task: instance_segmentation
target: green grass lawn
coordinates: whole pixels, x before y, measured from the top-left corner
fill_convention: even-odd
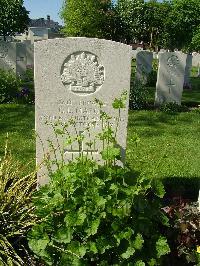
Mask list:
[[[173,114],[169,114],[154,110],[129,111],[128,133],[127,146],[127,161],[132,169],[143,175],[161,178],[170,178],[200,179],[200,109],[195,109],[191,111]],[[25,173],[34,169],[35,165],[35,145],[34,122],[34,105],[1,104],[0,109],[0,157],[3,156],[7,132],[8,134],[8,145],[14,157],[22,163]],[[192,79],[193,85],[193,91],[183,91],[183,103],[195,102],[196,106],[200,101],[200,79]],[[136,146],[132,139],[137,134],[140,140]],[[155,88],[152,88],[152,96]]]
[[[34,115],[34,106],[32,105],[3,104],[1,104],[0,107],[0,157],[2,157],[4,153],[5,146],[7,135],[8,133],[8,147],[12,154],[15,159],[21,162],[23,169],[24,173],[34,170],[35,164],[35,148]]]

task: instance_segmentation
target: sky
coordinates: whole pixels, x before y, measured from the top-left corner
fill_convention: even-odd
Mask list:
[[[31,19],[38,18],[42,18],[40,17],[46,18],[47,15],[50,15],[51,19],[60,23],[61,24],[63,24],[62,21],[59,16],[59,12],[62,6],[63,2],[63,0],[24,0],[24,5],[27,10],[30,11],[29,16]]]
[[[62,26],[63,24],[63,23],[59,16],[59,13],[63,3],[63,0],[24,0],[24,5],[29,12],[30,10],[29,17],[32,19],[44,17],[42,18],[46,18],[47,15],[50,15],[51,19],[52,19],[57,22],[59,22]],[[117,0],[113,0],[114,2]],[[162,0],[160,0],[161,3]]]

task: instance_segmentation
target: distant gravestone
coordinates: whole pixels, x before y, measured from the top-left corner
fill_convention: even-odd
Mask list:
[[[2,41],[1,43],[0,41],[0,68],[4,69],[5,70],[12,70],[15,74],[22,75],[25,73],[26,69],[26,55],[25,46],[23,43],[7,42]]]
[[[99,106],[95,102],[95,97],[104,103],[103,109],[114,118],[110,122],[115,130],[117,123],[116,119],[117,115],[117,111],[112,108],[112,103],[115,98],[120,96],[125,88],[129,93],[131,68],[131,47],[120,43],[105,40],[85,38],[66,38],[64,39],[56,39],[38,42],[34,44],[35,70],[35,94],[36,116],[36,131],[38,135],[36,146],[37,165],[42,162],[44,154],[49,150],[48,143],[48,139],[53,141],[56,146],[56,140],[51,128],[46,122],[56,123],[57,121],[68,122],[70,118],[74,118],[76,128],[69,127],[69,133],[72,138],[77,135],[82,135],[86,138],[80,143],[76,142],[71,145],[64,146],[64,160],[68,161],[76,157],[79,153],[80,148],[84,154],[88,153],[98,161],[101,162],[100,152],[102,149],[102,144],[95,140],[95,135],[101,131],[100,112]],[[125,156],[128,113],[128,101],[126,107],[122,110],[117,137],[117,140],[120,146],[122,156]],[[47,182],[49,178],[45,174],[44,165],[37,177],[39,184],[43,184]],[[88,147],[87,142],[90,141],[91,145]],[[90,127],[90,133],[86,130]]]
[[[31,66],[31,68],[34,64],[34,46],[31,42],[31,40],[24,40],[23,43],[25,44],[26,48],[26,62],[27,66]]]
[[[192,54],[192,66],[197,67],[199,67],[200,65],[200,54],[195,52],[193,53]]]
[[[14,43],[9,43],[2,41],[0,43],[0,68],[6,70],[12,70],[15,74],[16,72],[16,46],[12,44]]]
[[[190,87],[191,85],[190,74],[192,66],[192,56],[191,54],[187,54],[186,61],[185,73],[184,78],[184,84],[185,86],[189,86]]]
[[[139,51],[136,56],[136,80],[140,80],[143,84],[146,84],[148,75],[152,70],[153,53],[148,51]]]
[[[172,52],[167,52],[165,53],[160,53],[159,55],[159,59],[158,78],[156,86],[155,105],[159,105],[163,103],[174,102],[181,105],[182,90],[183,92],[184,76],[186,63],[186,59],[187,55],[182,53]]]
[[[153,59],[158,59],[158,53],[157,52],[153,52]]]
[[[21,75],[23,76],[26,71],[27,60],[26,51],[26,45],[23,43],[17,43],[15,44],[16,48],[16,74]]]

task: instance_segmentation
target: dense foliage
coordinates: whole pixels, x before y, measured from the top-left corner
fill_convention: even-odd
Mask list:
[[[106,36],[109,38],[112,31],[111,24],[112,26],[112,11],[111,13],[112,4],[110,0],[105,1],[99,0],[68,0],[64,1],[61,13],[61,17],[64,19],[65,25],[62,31],[68,36],[83,37],[81,36],[90,37],[102,37]]]
[[[31,203],[31,198],[32,194],[35,189],[36,179],[34,174],[22,176],[21,169],[18,163],[12,159],[11,155],[8,152],[6,146],[4,157],[1,158],[0,163],[0,265],[4,266],[13,265],[34,265],[31,258],[32,256],[27,244],[26,235],[27,231],[34,222],[35,221],[35,217],[33,213],[33,207]]]
[[[34,101],[34,94],[33,75],[33,70],[31,69],[27,69],[27,70],[23,77],[17,76],[14,72],[1,69],[0,70],[0,103],[9,103],[13,102],[20,103],[33,103]]]
[[[6,36],[12,36],[16,34],[17,33],[23,33],[27,28],[29,23],[29,19],[28,12],[23,5],[23,0],[0,0],[0,35],[4,37],[4,40],[6,40]]]
[[[13,100],[17,98],[16,97],[17,93],[20,91],[21,83],[21,79],[17,76],[11,71],[7,71],[2,69],[0,69],[0,103],[9,102],[15,101]]]
[[[157,50],[161,47],[173,50],[174,48],[199,51],[199,35],[200,15],[200,0],[173,0],[171,1],[167,0],[162,2],[155,0],[143,1],[145,0],[118,0],[113,6],[112,1],[94,0],[85,1],[77,0],[69,0],[64,2],[61,15],[65,22],[64,32],[65,32],[67,36],[75,36],[98,37],[120,41],[127,43],[142,42],[148,45],[153,50]]]
[[[168,226],[168,220],[162,211],[159,197],[163,197],[164,191],[160,182],[141,177],[136,177],[130,169],[116,165],[120,157],[120,150],[115,139],[116,133],[110,126],[110,118],[102,109],[103,103],[97,101],[101,110],[100,115],[103,127],[97,137],[102,141],[104,147],[101,153],[104,164],[101,166],[91,159],[90,152],[84,154],[80,149],[78,158],[68,163],[56,161],[57,169],[49,172],[50,178],[50,183],[42,187],[35,194],[33,199],[39,221],[28,234],[29,244],[34,253],[49,265],[146,265],[144,264],[155,265],[160,263],[163,256],[170,251],[166,239],[161,232],[162,226]],[[74,138],[67,134],[69,126],[74,126],[74,122],[72,121],[67,124],[60,122],[53,126],[55,133],[63,136],[67,145],[71,145],[74,140],[81,142],[85,138],[78,135]],[[119,99],[115,99],[112,106],[118,110],[120,116],[120,109],[125,107],[124,95]],[[87,143],[89,148],[92,143]],[[47,162],[49,167],[49,159]]]
[[[183,266],[189,264],[196,265],[200,265],[200,233],[199,214],[198,203],[191,203],[184,199],[180,197],[175,197],[170,201],[169,205],[162,209],[167,213],[170,221],[170,227],[167,231],[167,237],[169,240],[172,253],[170,257],[171,261],[169,264],[177,265],[181,262]],[[177,254],[177,257],[172,255]]]

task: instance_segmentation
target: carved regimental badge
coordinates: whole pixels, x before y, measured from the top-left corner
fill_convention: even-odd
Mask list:
[[[74,93],[80,94],[81,95],[94,93],[96,91],[101,88],[105,78],[105,73],[104,66],[103,66],[99,64],[97,56],[91,53],[87,52],[77,52],[79,53],[74,53],[69,56],[64,62],[61,71],[61,79],[64,85],[70,86],[69,87],[69,89]]]
[[[174,55],[170,56],[167,60],[168,72],[172,75],[176,76],[177,74],[177,70],[179,66],[180,63],[179,60],[178,56]]]

